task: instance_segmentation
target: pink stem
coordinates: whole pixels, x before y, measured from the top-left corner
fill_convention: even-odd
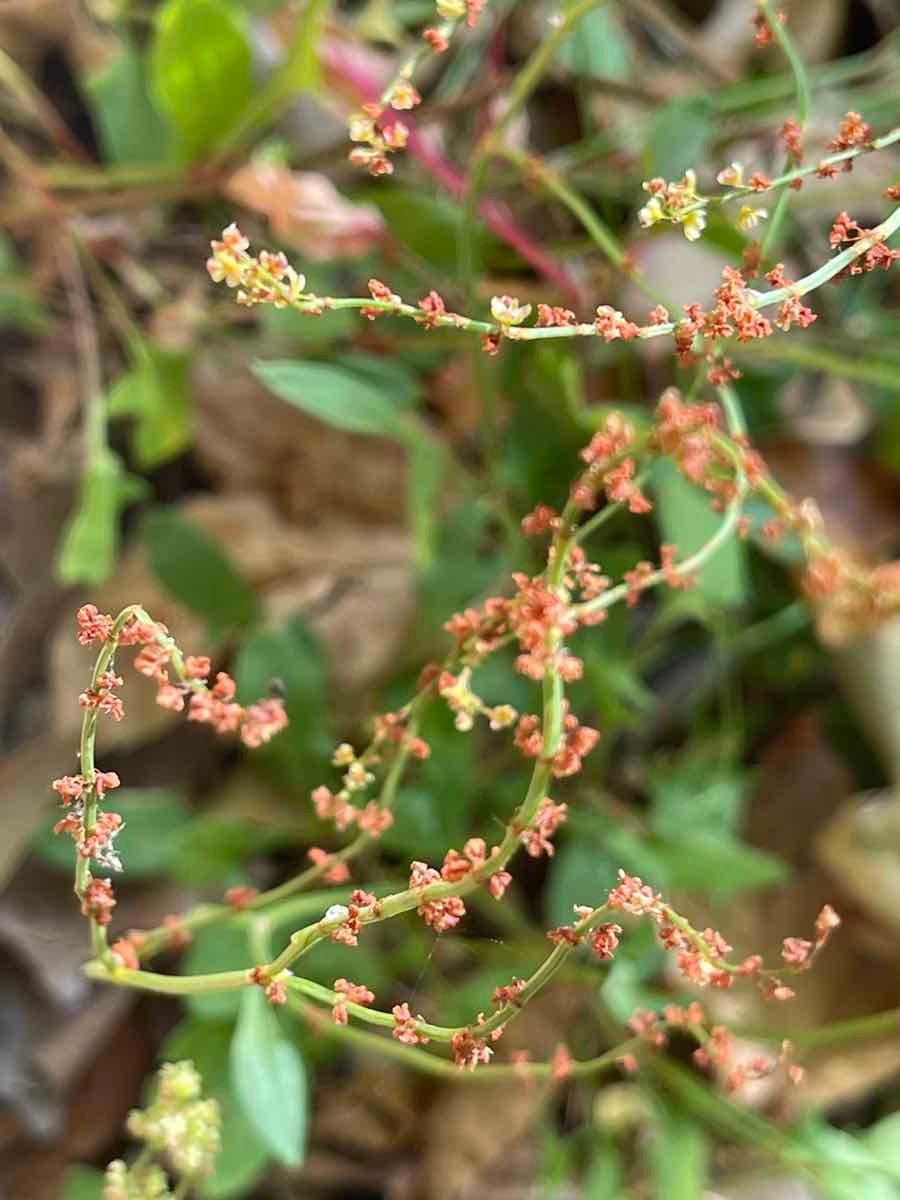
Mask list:
[[[567,298],[577,304],[585,303],[585,293],[578,283],[513,217],[506,206],[490,198],[479,200],[478,211],[485,223],[503,241],[510,245],[546,279],[554,283]],[[409,130],[408,151],[449,194],[458,200],[465,195],[469,181],[436,147],[432,141],[419,131],[409,113],[398,114],[388,109],[381,120],[385,126],[400,118]],[[382,85],[377,74],[359,53],[345,53],[344,45],[335,38],[325,38],[322,45],[323,58],[329,69],[358,93],[361,103],[378,99]]]

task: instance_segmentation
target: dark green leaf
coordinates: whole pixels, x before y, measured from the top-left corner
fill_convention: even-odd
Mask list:
[[[376,204],[381,211],[393,235],[417,256],[443,269],[455,269],[463,217],[462,207],[439,195],[431,195],[420,189],[415,191],[389,185],[366,191],[361,198]],[[486,257],[494,240],[481,231],[478,238],[481,258]]]
[[[574,920],[573,909],[574,905],[593,905],[601,903],[607,892],[616,882],[616,865],[610,856],[594,843],[580,838],[565,842],[554,857],[545,899],[547,925],[571,924]]]
[[[67,523],[58,552],[56,567],[58,577],[63,584],[97,584],[105,581],[112,572],[120,539],[119,521],[122,511],[130,502],[145,494],[146,486],[141,480],[127,474],[118,456],[109,450],[87,467],[82,477],[78,508]]]
[[[190,161],[223,138],[240,117],[252,94],[251,51],[237,20],[227,7],[215,0],[169,0],[156,12],[155,35],[150,54],[151,87],[156,102],[169,117],[177,133],[179,158]]]
[[[213,812],[194,818],[188,828],[184,830],[170,865],[173,876],[185,883],[195,885],[214,883],[239,882],[233,878],[247,858],[279,838],[276,831],[249,827],[246,821],[237,817],[224,816]]]
[[[111,417],[130,416],[136,418],[132,441],[135,456],[142,469],[151,469],[179,454],[190,442],[192,413],[188,382],[189,356],[183,352],[171,351],[142,342],[136,366],[118,380],[109,397],[109,413]]]
[[[149,93],[144,57],[127,42],[117,56],[87,80],[87,89],[107,160],[115,164],[164,163],[171,155],[172,133]]]
[[[254,373],[276,395],[325,423],[350,432],[404,438],[408,435],[408,426],[395,401],[380,387],[352,372],[331,364],[302,361],[274,360],[255,364]]]
[[[142,538],[151,569],[172,595],[192,610],[205,617],[214,631],[221,632],[235,626],[247,626],[257,618],[258,600],[253,590],[240,576],[221,547],[204,532],[173,508],[157,508],[147,514],[142,524]]]
[[[278,1160],[288,1166],[299,1166],[303,1163],[307,1120],[307,1082],[304,1062],[297,1047],[282,1036],[278,1022],[261,988],[252,987],[243,989],[239,1016],[230,1050],[230,1075],[232,1086],[244,1113],[260,1138]]]
[[[192,1060],[203,1078],[204,1094],[219,1101],[222,1119],[221,1151],[217,1157],[214,1175],[202,1185],[201,1194],[219,1200],[244,1195],[262,1172],[270,1156],[265,1144],[243,1112],[229,1081],[229,1055],[233,1029],[230,1024],[210,1023],[190,1016],[173,1029],[160,1047],[160,1058],[167,1061]]]
[[[326,703],[326,671],[320,643],[302,618],[297,618],[281,627],[258,630],[248,636],[241,645],[234,668],[240,695],[244,701],[252,701],[267,693],[276,678],[284,689],[285,706],[290,722],[288,728],[269,745],[255,752],[256,756],[278,764],[298,788],[312,783],[311,775],[319,770],[331,744]]]

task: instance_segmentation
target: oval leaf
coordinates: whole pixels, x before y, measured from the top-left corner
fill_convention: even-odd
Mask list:
[[[408,435],[407,425],[402,414],[386,392],[368,380],[335,365],[322,363],[274,360],[255,364],[254,373],[276,395],[320,420],[337,428],[356,433],[404,438]]]
[[[168,0],[157,12],[155,37],[150,56],[151,80],[154,99],[170,119],[178,135],[179,157],[190,160],[224,137],[241,116],[252,92],[251,51],[243,34],[227,6],[218,0]]]
[[[238,1020],[230,1051],[230,1076],[233,1090],[247,1119],[275,1157],[285,1165],[297,1167],[303,1162],[307,1114],[307,1082],[304,1062],[297,1047],[282,1037],[279,1026],[262,989],[250,986],[243,992]]]
[[[244,581],[219,545],[174,509],[159,508],[147,514],[142,525],[142,536],[151,569],[173,596],[206,618],[216,631],[251,624],[257,616],[258,600],[252,588]]]

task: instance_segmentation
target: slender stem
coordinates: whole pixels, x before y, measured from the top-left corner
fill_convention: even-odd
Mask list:
[[[493,154],[510,162],[518,168],[526,178],[534,179],[559,201],[578,219],[585,230],[607,259],[642,291],[656,302],[666,304],[667,298],[648,281],[641,270],[631,264],[627,252],[606,224],[601,219],[583,196],[579,193],[543,160],[510,146],[496,146]]]
[[[502,143],[503,135],[521,111],[536,88],[559,48],[578,23],[588,12],[606,2],[606,0],[579,0],[567,9],[548,35],[544,38],[516,76],[506,97],[506,102],[502,115],[477,143],[473,153],[461,227],[460,266],[467,304],[472,302],[477,265],[476,240],[477,225],[476,217],[489,161],[496,147]]]
[[[788,60],[795,82],[797,106],[797,120],[801,133],[805,132],[810,116],[810,87],[804,63],[789,31],[773,11],[769,0],[759,0],[759,6],[774,36]],[[763,260],[767,259],[769,252],[776,242],[790,202],[790,191],[786,189],[781,192],[761,242],[760,253]],[[789,152],[786,170],[799,165],[799,161],[793,153]]]
[[[320,316],[325,311],[356,309],[409,318],[432,327],[448,328],[467,333],[498,336],[516,342],[603,336],[595,323],[581,323],[563,326],[502,326],[498,323],[480,320],[454,313],[445,313],[426,316],[421,308],[401,301],[377,300],[370,297],[321,297],[308,293],[292,298],[287,287],[272,277],[271,284],[290,307],[299,312]],[[900,227],[900,205],[887,218],[867,235],[832,257],[815,271],[784,287],[764,292],[750,291],[748,301],[755,308],[764,309],[783,302],[790,297],[808,294],[837,276],[876,245],[892,237]],[[672,334],[677,326],[671,321],[656,325],[638,326],[635,337],[645,340]]]
[[[555,1065],[549,1062],[491,1063],[472,1071],[464,1070],[447,1060],[418,1047],[409,1046],[355,1027],[337,1025],[326,1018],[319,1009],[305,1001],[294,992],[288,992],[287,1007],[310,1023],[318,1032],[382,1057],[390,1057],[421,1073],[469,1083],[487,1083],[507,1081],[513,1079],[553,1079]],[[624,1056],[638,1051],[644,1043],[640,1038],[634,1037],[591,1059],[573,1062],[566,1074],[566,1078],[587,1078],[616,1066]]]
[[[791,169],[772,179],[767,188],[757,189],[747,186],[731,189],[719,195],[699,198],[696,202],[685,206],[680,212],[685,214],[705,207],[710,204],[723,204],[733,199],[745,199],[751,196],[757,197],[771,191],[788,186],[794,182],[816,174],[822,165],[837,165],[851,161],[863,155],[884,149],[900,141],[900,125],[885,134],[862,145],[837,152],[820,159],[817,163]]]

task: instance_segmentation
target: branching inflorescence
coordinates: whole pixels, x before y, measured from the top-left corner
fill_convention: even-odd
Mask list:
[[[773,512],[760,530],[767,538],[796,534],[805,558],[804,586],[811,596],[828,597],[845,625],[861,629],[900,607],[900,588],[890,569],[857,564],[829,542],[813,501],[795,501],[778,485],[747,438],[732,384],[741,374],[721,350],[724,343],[762,338],[817,319],[802,299],[829,281],[891,265],[900,254],[886,244],[900,226],[900,206],[874,228],[864,228],[842,212],[830,231],[831,257],[807,276],[791,282],[780,263],[766,272],[768,291],[749,286],[762,257],[751,249],[743,271],[728,266],[711,302],[687,304],[679,317],[658,304],[641,325],[604,303],[589,322],[553,303],[523,304],[508,294],[492,298],[489,319],[456,313],[435,290],[412,304],[374,278],[365,297],[317,296],[280,251],[251,254],[248,239],[232,224],[212,246],[209,275],[235,289],[239,305],[270,304],[311,316],[352,308],[370,320],[394,315],[429,330],[449,329],[477,336],[491,355],[507,343],[592,336],[606,343],[671,336],[680,364],[701,363],[717,401],[686,402],[674,387],[661,395],[651,430],[639,434],[621,414],[613,413],[582,451],[580,467],[563,505],[540,504],[521,521],[525,535],[550,538],[544,569],[538,574],[515,573],[510,591],[454,615],[445,625],[453,643],[444,661],[427,665],[409,702],[375,718],[367,747],[339,744],[332,757],[341,782],[312,791],[315,815],[354,837],[335,853],[313,846],[308,868],[266,893],[244,886],[149,931],[131,931],[107,945],[116,896],[103,872],[119,869],[114,840],[122,820],[103,806],[120,779],[94,765],[94,737],[99,717],[123,718],[115,656],[125,647],[140,646],[134,667],[157,684],[157,703],[259,747],[287,723],[282,701],[268,697],[246,707],[237,701],[234,681],[205,657],[185,656],[166,629],[135,604],[114,618],[87,604],[78,613],[79,641],[99,647],[91,682],[79,699],[84,711],[80,772],[53,783],[66,810],[56,829],[73,835],[76,847],[75,889],[92,929],[95,956],[88,974],[114,984],[179,996],[260,986],[270,1000],[330,1026],[339,1037],[397,1056],[432,1074],[463,1066],[482,1079],[513,1073],[560,1078],[618,1066],[633,1071],[641,1046],[663,1044],[670,1028],[687,1029],[698,1042],[697,1062],[719,1069],[731,1088],[783,1062],[794,1080],[801,1074],[788,1049],[738,1067],[729,1031],[712,1023],[700,1004],[633,1015],[630,1037],[599,1057],[576,1064],[563,1046],[549,1063],[490,1061],[507,1026],[574,953],[587,948],[600,963],[613,959],[628,917],[649,920],[685,980],[699,988],[728,988],[745,979],[774,1001],[791,998],[786,976],[807,970],[840,920],[824,906],[810,938],[786,937],[779,966],[768,968],[757,954],[735,957],[721,932],[696,928],[645,882],[622,872],[603,898],[575,908],[572,923],[547,931],[552,948],[528,978],[514,978],[464,1027],[432,1025],[404,1003],[380,1011],[366,982],[339,978],[330,989],[295,972],[309,948],[327,938],[353,948],[371,925],[414,912],[437,934],[452,930],[466,917],[466,899],[480,888],[502,904],[517,854],[551,855],[569,804],[554,793],[582,768],[601,735],[571,710],[565,688],[583,674],[578,642],[620,602],[632,607],[652,587],[686,588],[728,538],[749,533],[745,501],[756,493]],[[406,889],[379,896],[352,876],[356,858],[391,826],[399,784],[414,762],[431,753],[420,732],[422,711],[429,704],[447,704],[462,735],[483,722],[533,763],[528,789],[492,846],[477,834],[447,851],[440,866],[414,860]],[[725,192],[714,198],[700,194],[693,171],[675,183],[650,179],[639,224],[676,223],[691,241],[702,233],[710,205],[741,200],[737,224],[750,230],[768,214],[748,202],[761,193],[798,187],[806,176],[832,177],[860,155],[900,140],[898,129],[876,139],[857,113],[849,113],[820,164],[804,167],[805,104],[800,119],[789,118],[781,130],[789,168],[775,179],[733,163],[718,173]],[[639,562],[614,581],[584,547],[600,523],[623,509],[640,516],[653,508],[642,486],[649,466],[663,456],[706,492],[722,519],[708,543],[686,558],[664,543],[659,563]],[[296,895],[316,883],[335,885],[334,899],[269,960],[209,975],[175,976],[151,972],[143,964],[161,949],[182,944],[199,928],[224,920],[247,926],[259,916],[282,919],[296,911]],[[419,102],[412,80],[418,54],[405,64],[377,104],[353,119],[354,159],[380,175],[392,170],[388,152],[402,147],[406,134],[393,114]],[[517,671],[540,686],[538,712],[520,713],[507,704],[487,705],[478,694],[478,671],[491,654],[513,645]],[[476,19],[481,3],[439,0],[440,25],[426,31],[423,47],[442,53],[456,25]],[[785,40],[780,16],[759,4],[757,41]],[[518,92],[525,96],[543,62],[536,56]]]

